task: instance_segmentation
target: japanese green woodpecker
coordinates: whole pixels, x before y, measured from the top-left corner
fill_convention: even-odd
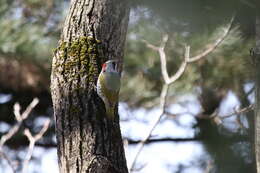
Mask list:
[[[102,65],[102,69],[100,74],[99,75],[97,83],[97,93],[99,96],[103,101],[105,105],[106,111],[108,118],[113,119],[114,118],[116,105],[118,101],[119,92],[120,88],[120,79],[121,75],[119,71],[119,61],[117,60],[108,60]]]

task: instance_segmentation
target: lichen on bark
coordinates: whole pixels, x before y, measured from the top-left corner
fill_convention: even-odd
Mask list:
[[[103,53],[102,52],[102,45],[100,41],[91,37],[82,36],[72,41],[73,42],[60,41],[59,46],[55,49],[54,54],[57,59],[53,61],[53,69],[58,73],[62,74],[65,82],[71,82],[74,80],[85,80],[84,84],[85,83],[94,86],[93,80],[98,73],[99,73],[100,69],[96,62],[99,61],[104,62],[104,57],[102,57]],[[76,89],[86,88],[86,86],[80,86],[80,88],[73,88]]]

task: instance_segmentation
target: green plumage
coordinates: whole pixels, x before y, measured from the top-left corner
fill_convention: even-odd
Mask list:
[[[100,95],[104,102],[106,107],[106,112],[109,117],[113,118],[114,116],[114,112],[117,101],[118,103],[118,98],[120,87],[120,76],[118,73],[112,72],[103,72],[105,73],[101,73],[99,77],[100,92],[99,96]]]

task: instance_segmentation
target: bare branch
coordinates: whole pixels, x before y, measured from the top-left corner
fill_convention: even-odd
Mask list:
[[[151,139],[151,138],[145,141],[145,144],[155,143],[164,142],[184,142],[199,141],[203,139],[197,137],[187,138],[176,138],[166,137],[164,138],[159,138]],[[128,139],[123,139],[127,141],[129,145],[138,144],[141,142],[143,142],[143,140],[135,140],[127,138]]]
[[[234,20],[234,15],[233,15],[230,22],[226,28],[224,30],[223,35],[216,40],[215,43],[207,45],[208,46],[205,46],[209,48],[207,49],[203,52],[193,57],[189,58],[189,62],[188,60],[189,63],[200,60],[200,59],[204,57],[210,53],[218,47],[226,37],[230,31],[232,26],[232,24]]]
[[[185,45],[185,49],[184,60],[176,73],[172,76],[170,78],[167,82],[166,80],[165,83],[170,84],[174,83],[177,80],[182,76],[185,70],[186,69],[190,54],[190,46]],[[164,70],[167,71],[167,69]],[[166,66],[165,67],[166,69]]]
[[[158,51],[160,57],[161,67],[161,72],[165,83],[161,92],[160,103],[160,112],[157,117],[146,137],[139,143],[139,148],[138,146],[137,152],[131,165],[130,168],[129,172],[135,171],[134,170],[134,169],[137,159],[141,152],[143,148],[145,143],[149,140],[153,131],[159,123],[162,116],[166,113],[165,111],[166,99],[168,92],[169,85],[173,83],[179,79],[183,74],[188,64],[199,60],[207,55],[211,52],[225,39],[229,32],[231,28],[233,22],[234,16],[233,16],[227,28],[224,32],[224,33],[220,38],[216,40],[214,44],[206,46],[209,47],[209,48],[200,54],[194,57],[190,58],[190,47],[189,45],[185,45],[185,49],[184,60],[181,65],[177,71],[173,76],[169,77],[168,71],[167,68],[167,60],[165,51],[165,47],[168,40],[168,35],[164,35],[161,43],[159,47],[153,45],[144,40],[143,41],[146,45],[148,47],[156,51]],[[212,117],[215,118],[216,116]]]
[[[43,126],[43,127],[39,133],[34,136],[35,140],[36,141],[37,141],[42,138],[42,137],[47,130],[50,124],[50,119],[46,120]]]
[[[148,144],[158,143],[167,142],[179,143],[180,142],[196,142],[208,140],[205,137],[201,136],[193,136],[195,137],[187,138],[174,138],[170,137],[154,138],[149,138],[145,143],[145,145]],[[248,137],[241,135],[237,136],[226,136],[225,139],[231,141],[235,143],[237,142],[246,141],[248,140]],[[144,140],[135,140],[130,138],[126,138],[123,140],[129,144],[127,145],[135,145],[139,144]]]
[[[177,117],[182,115],[187,114],[195,116],[195,114],[189,111],[177,113],[172,113],[166,110],[165,109],[165,114],[167,117],[175,119]]]
[[[227,118],[231,118],[230,117],[239,115],[244,113],[249,112],[253,110],[254,110],[254,105],[252,104],[248,106],[240,109],[234,109],[234,112],[224,115],[220,115],[219,116],[218,111],[215,111],[212,115],[208,116],[206,115],[204,116],[200,114],[201,115],[196,117],[198,118],[205,119],[210,119],[214,120],[217,124],[222,124],[222,121]]]
[[[199,60],[203,58],[217,48],[227,36],[231,29],[234,18],[234,15],[231,19],[230,23],[228,25],[224,30],[223,35],[216,40],[215,43],[207,45],[208,49],[207,49],[203,52],[193,57],[190,57],[190,46],[185,45],[185,51],[184,60],[183,62],[176,73],[171,77],[170,78],[167,69],[167,63],[165,49],[166,44],[168,40],[168,36],[167,34],[163,36],[163,38],[160,47],[156,47],[156,46],[149,43],[145,40],[141,40],[146,44],[146,46],[158,52],[160,56],[161,66],[161,70],[163,78],[166,84],[170,84],[174,82],[181,77],[181,76],[184,72],[188,63],[191,63]]]
[[[168,35],[165,35],[163,38],[163,40],[161,44],[160,48],[158,48],[158,51],[160,56],[161,68],[161,72],[164,79],[165,83],[168,83],[170,79],[168,74],[167,67],[167,63],[165,51],[164,51],[166,43],[168,40]]]
[[[168,84],[171,84],[176,81],[181,77],[185,70],[187,65],[187,61],[184,61],[181,65],[177,72],[176,71],[175,75],[170,78],[169,81],[165,82]]]
[[[147,163],[141,165],[139,164],[135,167],[133,171],[135,172],[139,172],[147,166]]]
[[[231,113],[226,115],[220,116],[218,116],[222,119],[228,118],[235,115],[239,115],[250,111],[254,110],[254,105],[252,104],[248,106],[238,110],[235,110],[235,111]]]
[[[3,149],[3,147],[6,141],[13,137],[17,132],[21,126],[22,125],[22,121],[28,117],[34,107],[38,104],[39,100],[38,98],[34,98],[32,102],[30,104],[22,114],[20,112],[21,108],[19,104],[20,103],[15,103],[14,108],[14,112],[15,118],[17,121],[17,123],[11,128],[9,130],[6,134],[1,137],[0,142],[0,156],[6,160],[8,164],[12,169],[13,172],[15,173],[16,171],[12,163],[12,160],[2,151]]]
[[[254,86],[246,93],[246,97],[247,97],[252,94],[255,90],[255,86]]]
[[[13,173],[16,173],[15,168],[12,161],[4,152],[0,151],[0,156],[7,161],[8,164],[11,168]]]
[[[185,46],[185,51],[184,60],[177,72],[171,77],[170,78],[167,69],[167,63],[165,49],[166,44],[168,40],[168,35],[166,34],[165,36],[164,34],[160,47],[156,47],[156,46],[151,44],[145,40],[141,40],[146,44],[146,46],[156,51],[158,51],[160,58],[161,66],[161,70],[164,81],[166,84],[170,84],[174,82],[178,79],[180,78],[180,77],[184,72],[186,68],[189,58],[190,50],[190,46]]]
[[[23,115],[21,115],[23,120],[26,119],[31,112],[39,102],[39,99],[38,98],[34,98],[33,100],[22,114]]]
[[[26,119],[34,107],[38,104],[39,100],[38,98],[34,98],[32,102],[30,104],[22,114],[21,116],[20,109],[20,105],[17,103],[15,103],[14,107],[14,111],[15,117],[17,121],[17,123],[6,133],[8,134],[6,134],[1,137],[0,144],[0,151],[1,149],[7,140],[9,140],[19,129],[21,125],[23,120]]]
[[[7,133],[8,134],[6,134],[1,137],[0,144],[0,151],[7,140],[8,140],[17,132],[21,125],[22,124],[21,121],[19,122],[12,127]]]
[[[21,107],[19,103],[15,103],[14,106],[14,114],[17,121],[20,122],[22,121],[21,112],[20,114]]]
[[[145,43],[147,47],[152,49],[153,50],[158,51],[159,47],[157,47],[154,45],[150,43],[146,40],[142,39],[141,41]]]
[[[165,112],[166,98],[168,93],[168,89],[169,85],[167,84],[166,83],[163,87],[162,92],[161,90],[160,103],[160,114],[159,112],[158,116],[153,124],[146,137],[141,141],[137,150],[137,152],[132,163],[130,167],[130,171],[128,172],[130,172],[134,171],[134,167],[136,163],[137,159],[141,152],[144,146],[144,145],[149,138],[150,138],[153,131],[160,121],[161,117],[163,116]]]
[[[43,134],[47,131],[48,128],[50,123],[50,119],[46,120],[40,132],[34,136],[31,133],[29,129],[25,129],[24,132],[25,136],[28,138],[29,142],[29,148],[25,158],[23,162],[22,168],[23,166],[22,173],[26,173],[29,163],[29,162],[31,159],[35,145],[36,141],[38,141],[41,137],[42,139]]]

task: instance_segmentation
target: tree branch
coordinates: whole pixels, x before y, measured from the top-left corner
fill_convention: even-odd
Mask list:
[[[39,100],[38,98],[34,98],[32,102],[30,104],[22,114],[20,112],[21,107],[20,107],[19,103],[15,103],[14,108],[14,114],[17,121],[17,123],[6,133],[8,134],[3,135],[0,140],[0,151],[1,149],[7,140],[9,140],[19,129],[22,124],[22,121],[28,117],[34,107],[38,104]]]
[[[181,65],[176,73],[167,80],[165,80],[165,83],[170,85],[171,84],[178,80],[181,77],[185,70],[187,66],[188,61],[190,52],[190,46],[185,46],[185,54],[184,58],[185,58]],[[167,71],[166,66],[164,68],[166,69],[161,69]]]
[[[137,152],[131,165],[130,164],[130,168],[129,172],[130,172],[134,171],[134,167],[136,163],[137,159],[143,148],[145,143],[146,143],[146,142],[150,137],[153,131],[159,122],[165,111],[166,99],[168,93],[168,89],[169,85],[167,84],[166,83],[163,87],[162,92],[161,90],[160,103],[160,111],[159,115],[156,119],[148,133],[146,137],[139,143],[139,148],[138,146]]]
[[[31,134],[30,130],[26,128],[24,131],[24,134],[28,139],[30,143],[29,144],[29,148],[25,158],[23,162],[22,168],[23,166],[22,173],[26,173],[29,163],[29,162],[31,159],[35,145],[36,141],[38,141],[41,137],[42,139],[43,134],[47,131],[48,128],[50,123],[50,119],[49,119],[47,120],[46,120],[42,128],[39,133],[34,136]]]
[[[13,162],[3,151],[3,147],[6,142],[10,139],[17,133],[21,126],[23,121],[28,117],[31,112],[39,102],[39,100],[38,98],[34,98],[33,100],[28,106],[25,111],[21,114],[21,111],[20,113],[21,108],[19,103],[15,103],[14,108],[14,112],[15,118],[17,121],[17,123],[11,128],[9,130],[6,134],[1,137],[0,142],[0,156],[6,160],[8,164],[11,168],[13,173],[17,172],[16,171],[16,169],[14,166],[12,162]]]
[[[198,137],[188,138],[176,138],[166,137],[164,138],[159,138],[153,139],[149,139],[145,141],[145,144],[157,143],[162,142],[184,142],[199,141],[202,139]],[[131,144],[133,145],[134,144],[138,144],[144,140],[135,140],[128,138],[123,139],[128,141],[126,142],[131,145]]]
[[[13,173],[16,173],[16,170],[11,159],[7,156],[4,152],[0,151],[0,156],[5,160],[6,160],[8,164],[11,168]]]
[[[166,44],[168,40],[168,34],[164,35],[160,46],[158,47],[149,43],[145,40],[141,40],[146,44],[147,47],[152,49],[153,50],[158,51],[160,57],[161,67],[161,71],[164,81],[166,84],[170,84],[174,82],[179,79],[184,72],[188,63],[191,63],[199,60],[205,57],[219,46],[227,36],[231,29],[234,18],[234,16],[232,16],[231,20],[227,27],[224,30],[223,35],[218,38],[212,45],[212,43],[204,47],[208,47],[206,50],[199,54],[193,57],[190,57],[190,47],[189,45],[185,45],[185,51],[184,60],[178,70],[173,76],[169,77],[169,75],[167,69],[167,63],[165,49]]]
[[[237,110],[235,109],[236,110],[232,113],[226,115],[220,116],[218,116],[222,119],[228,118],[235,115],[239,115],[250,111],[254,110],[254,105],[252,104],[248,106]]]
[[[201,53],[193,57],[189,58],[188,62],[190,63],[196,61],[197,61],[206,56],[218,47],[227,36],[231,29],[234,19],[234,15],[235,16],[234,14],[231,19],[231,20],[228,25],[224,30],[223,35],[216,40],[215,43],[207,45],[208,49],[207,49]]]
[[[166,98],[168,94],[168,90],[169,86],[179,79],[183,74],[188,64],[188,63],[192,63],[197,61],[205,57],[210,53],[225,39],[229,32],[231,28],[233,22],[234,16],[233,16],[227,28],[219,39],[216,40],[214,44],[208,46],[206,47],[210,47],[204,51],[196,56],[190,58],[190,47],[189,45],[185,45],[185,49],[184,60],[181,65],[177,71],[173,76],[169,77],[168,71],[167,68],[167,60],[165,51],[165,47],[168,40],[168,36],[167,34],[163,36],[162,41],[159,47],[156,46],[151,44],[144,40],[143,41],[146,45],[148,47],[152,49],[153,50],[158,51],[160,57],[161,67],[161,73],[163,77],[165,83],[161,92],[160,103],[160,112],[157,117],[150,130],[146,136],[142,141],[140,141],[138,149],[136,154],[131,165],[130,164],[130,168],[129,172],[135,171],[134,170],[134,168],[137,161],[137,159],[141,152],[143,148],[145,143],[149,140],[153,131],[156,127],[159,124],[160,120],[165,113]]]
[[[234,112],[224,115],[219,115],[217,111],[216,111],[212,114],[210,116],[206,115],[201,115],[201,113],[199,117],[198,115],[197,118],[202,119],[212,119],[217,125],[222,124],[222,121],[227,118],[229,118],[233,116],[237,116],[244,113],[249,112],[253,110],[254,110],[254,105],[252,104],[248,106],[240,109],[234,109]],[[243,125],[239,123],[242,123],[238,121],[238,122],[240,126]]]

